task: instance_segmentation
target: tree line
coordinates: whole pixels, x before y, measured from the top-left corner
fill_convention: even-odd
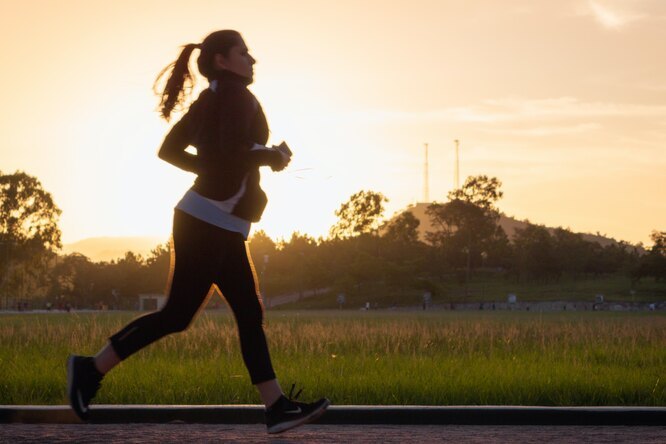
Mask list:
[[[462,187],[449,193],[445,202],[434,202],[426,209],[432,228],[423,238],[419,236],[420,221],[409,209],[387,220],[384,215],[387,198],[379,192],[363,190],[351,196],[335,213],[338,219],[328,236],[316,238],[296,232],[288,239],[274,240],[261,230],[250,236],[249,246],[265,298],[290,293],[301,294],[307,290],[341,293],[351,296],[371,293],[375,289],[394,294],[398,304],[403,294],[444,293],[448,283],[467,283],[474,277],[482,274],[517,282],[548,282],[622,274],[630,277],[634,283],[644,279],[666,280],[666,231],[652,231],[652,245],[647,251],[622,241],[603,246],[565,228],[549,229],[542,225],[528,223],[509,239],[498,223],[501,214],[496,203],[504,196],[498,178],[480,175],[467,178]],[[37,179],[22,172],[6,175],[0,174],[0,290],[5,308],[29,301],[33,308],[47,303],[54,307],[106,307],[124,309],[136,308],[138,294],[164,292],[171,262],[169,245],[158,245],[146,258],[128,251],[123,258],[107,262],[94,262],[80,254],[60,255],[60,231],[57,224],[60,211]]]

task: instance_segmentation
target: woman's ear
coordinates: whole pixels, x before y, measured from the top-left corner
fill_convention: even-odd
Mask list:
[[[228,67],[227,62],[225,58],[222,54],[218,53],[217,52],[214,56],[213,64],[215,69],[218,70],[223,69],[227,69]]]

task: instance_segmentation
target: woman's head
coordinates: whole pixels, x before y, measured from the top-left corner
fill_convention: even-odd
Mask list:
[[[156,89],[158,82],[167,71],[171,70],[163,92],[156,94],[161,95],[160,110],[163,117],[168,121],[172,110],[183,102],[194,86],[196,80],[189,70],[189,60],[194,49],[200,49],[200,54],[197,60],[197,66],[200,73],[209,80],[214,79],[219,71],[224,70],[230,71],[248,79],[251,84],[253,77],[253,66],[256,61],[249,53],[246,45],[238,31],[228,30],[220,30],[212,33],[205,38],[202,43],[185,45],[177,60],[162,70],[156,79],[154,87]]]
[[[206,37],[201,44],[201,53],[197,61],[199,72],[210,80],[215,77],[216,72],[222,70],[227,70],[252,80],[253,74],[253,66],[256,61],[249,53],[246,45],[238,31],[226,30],[215,32]]]

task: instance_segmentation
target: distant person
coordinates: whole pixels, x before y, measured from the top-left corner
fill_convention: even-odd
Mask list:
[[[157,156],[179,168],[197,175],[195,182],[175,207],[172,238],[173,255],[168,286],[168,300],[161,310],[138,318],[110,337],[110,341],[95,357],[73,356],[68,357],[68,394],[72,408],[84,421],[89,415],[89,404],[99,388],[104,375],[123,360],[144,347],[169,334],[184,331],[203,304],[212,285],[216,285],[229,303],[236,319],[244,362],[266,408],[265,414],[268,433],[278,433],[314,420],[323,413],[330,403],[326,397],[312,403],[297,402],[284,394],[273,371],[263,327],[263,305],[258,291],[256,274],[245,243],[252,223],[259,221],[268,199],[260,186],[260,166],[270,166],[274,172],[283,170],[291,161],[291,152],[284,142],[278,147],[265,147],[269,133],[266,118],[258,101],[247,88],[253,81],[253,66],[255,62],[240,34],[235,31],[224,30],[211,33],[201,44],[186,44],[178,59],[161,72],[156,83],[167,70],[171,71],[161,96],[161,115],[168,121],[173,109],[183,101],[186,82],[194,82],[188,64],[192,52],[199,48],[198,69],[210,84],[189,107],[188,112],[170,129]],[[190,145],[196,148],[196,155],[184,150]]]

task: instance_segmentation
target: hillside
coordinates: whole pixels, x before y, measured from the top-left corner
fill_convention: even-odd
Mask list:
[[[123,257],[128,250],[145,257],[149,255],[151,250],[155,248],[158,244],[167,242],[167,240],[157,237],[144,237],[136,236],[134,237],[103,237],[89,238],[73,243],[63,245],[63,254],[70,254],[76,252],[84,255],[96,262],[107,261]]]
[[[429,203],[418,203],[408,206],[405,210],[410,212],[421,222],[418,228],[420,240],[425,240],[425,233],[429,231],[434,231],[430,219],[426,213]],[[516,230],[525,228],[527,225],[527,221],[521,221],[507,215],[501,214],[499,223],[510,240],[514,237]],[[593,234],[585,233],[581,233],[584,239],[588,241],[596,242],[603,246],[618,243],[615,239]],[[554,227],[547,227],[552,234]]]

